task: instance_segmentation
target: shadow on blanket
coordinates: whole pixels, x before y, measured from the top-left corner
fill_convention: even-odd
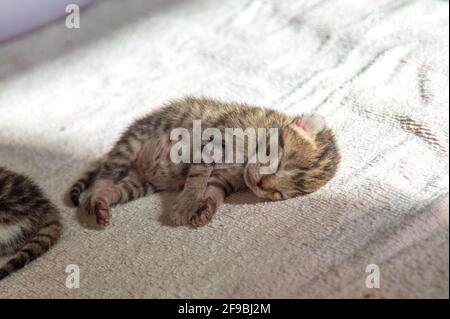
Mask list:
[[[129,24],[131,24],[145,17],[150,18],[171,7],[182,3],[182,0],[150,1],[135,1],[131,4],[122,4],[119,2],[105,2],[101,1],[90,5],[83,9],[81,15],[81,28],[72,30],[65,28],[64,19],[58,20],[52,23],[62,25],[57,29],[53,28],[46,32],[42,32],[37,36],[28,37],[29,33],[23,35],[1,44],[0,47],[0,64],[6,66],[0,70],[0,82],[11,76],[15,76],[19,74],[35,68],[40,64],[53,61],[76,50],[79,50],[113,33]]]

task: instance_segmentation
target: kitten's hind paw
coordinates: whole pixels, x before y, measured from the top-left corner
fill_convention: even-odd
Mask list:
[[[95,203],[95,211],[96,221],[98,225],[102,226],[106,226],[109,224],[110,218],[110,214],[109,207],[106,203],[102,201],[99,201]]]
[[[92,198],[87,201],[89,206],[85,208],[89,214],[95,215],[97,224],[104,227],[108,225],[110,221],[110,210],[109,206],[106,201],[101,198]]]

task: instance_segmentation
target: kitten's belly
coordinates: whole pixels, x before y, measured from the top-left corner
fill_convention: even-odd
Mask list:
[[[168,138],[164,137],[150,139],[144,144],[136,162],[137,170],[140,176],[146,181],[154,186],[157,191],[169,190],[172,191],[177,191],[182,189],[185,183],[188,170],[191,164],[179,163],[174,163],[170,157],[170,149],[173,144]],[[230,165],[230,167],[226,165],[222,165],[211,174],[210,181],[215,182],[221,182],[229,193],[241,190],[246,188],[243,176],[244,165]]]
[[[171,144],[169,140],[163,137],[161,138],[153,138],[146,142],[138,156],[136,163],[137,170],[140,176],[155,187],[157,191],[168,190],[180,190],[184,185],[189,164],[179,163],[174,163],[170,158],[170,152]]]

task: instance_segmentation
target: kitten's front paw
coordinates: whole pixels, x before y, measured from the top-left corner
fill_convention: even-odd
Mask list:
[[[200,207],[197,211],[190,219],[190,225],[197,227],[206,225],[211,219],[215,212],[217,208],[217,203],[210,197],[205,200],[204,200],[200,203]]]
[[[172,208],[172,213],[171,211],[170,218],[172,223],[177,226],[184,225],[188,225],[191,219],[196,213],[199,207],[199,202],[195,195],[185,193],[181,193],[176,200]]]
[[[110,221],[110,209],[108,204],[103,198],[99,198],[91,197],[86,200],[85,207],[88,214],[92,214],[95,215],[97,224],[104,227],[108,225]]]
[[[208,199],[201,200],[192,205],[189,205],[190,209],[187,209],[188,206],[181,204],[177,202],[174,206],[171,215],[170,215],[172,223],[177,226],[184,225],[190,225],[196,227],[203,226],[207,224],[211,219],[215,212],[217,207],[217,203],[211,198],[206,198]]]
[[[177,226],[186,225],[187,225],[189,221],[193,214],[192,212],[195,212],[195,209],[190,210],[186,209],[186,207],[178,202],[176,202],[173,206],[172,210],[170,214],[170,219],[173,225]]]

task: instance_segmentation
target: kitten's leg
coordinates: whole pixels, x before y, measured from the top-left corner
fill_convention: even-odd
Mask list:
[[[95,214],[96,218],[97,224],[105,226],[109,223],[110,217],[110,208],[116,204],[123,203],[145,196],[146,194],[154,192],[154,189],[150,183],[147,183],[141,179],[135,171],[130,171],[127,176],[118,181],[114,181],[113,179],[100,179],[95,182],[85,202],[86,210],[91,214]]]
[[[81,195],[85,190],[91,186],[99,172],[101,168],[102,163],[102,159],[92,164],[92,167],[79,179],[71,186],[70,191],[70,198],[74,206],[79,206],[79,200]]]
[[[218,206],[222,204],[226,196],[226,192],[223,187],[219,184],[215,183],[208,184],[205,192],[204,197],[200,202],[199,208],[195,214],[191,218],[189,222],[192,226],[197,227],[205,225],[209,222],[216,211]]]
[[[129,172],[132,161],[132,156],[125,153],[119,144],[107,155],[93,163],[91,168],[74,184],[72,186],[70,190],[70,199],[75,206],[79,206],[80,202],[80,198],[83,192],[91,187],[99,180],[103,180],[107,181],[112,180],[117,181],[127,176]]]
[[[245,184],[242,177],[242,172],[238,169],[230,168],[232,169],[218,169],[213,171],[207,183],[207,187],[204,193],[202,200],[200,201],[199,208],[191,218],[189,222],[191,225],[196,227],[205,225],[209,222],[219,206],[222,204],[227,196],[240,190],[245,188]]]
[[[209,178],[213,169],[212,165],[202,164],[192,164],[189,169],[184,187],[182,191],[178,196],[173,207],[171,214],[171,220],[176,225],[184,225],[188,224],[193,216],[195,215],[199,208],[205,192]]]

